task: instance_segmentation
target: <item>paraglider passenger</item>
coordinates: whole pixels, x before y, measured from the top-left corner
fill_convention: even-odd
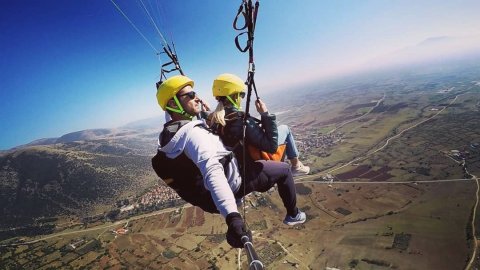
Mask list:
[[[246,143],[252,145],[262,151],[270,153],[275,153],[279,145],[286,145],[285,152],[287,158],[290,162],[292,172],[294,176],[305,175],[310,172],[310,168],[306,166],[298,159],[299,155],[293,135],[290,129],[287,125],[281,125],[277,127],[275,114],[269,114],[266,104],[262,100],[258,99],[255,103],[256,108],[261,117],[260,121],[252,117],[247,117],[247,124],[245,134]],[[212,89],[213,95],[218,101],[218,106],[211,116],[211,124],[215,130],[222,129],[219,135],[226,144],[232,147],[242,139],[243,135],[243,112],[240,111],[241,100],[245,95],[245,83],[236,75],[226,73],[220,75],[214,80]]]

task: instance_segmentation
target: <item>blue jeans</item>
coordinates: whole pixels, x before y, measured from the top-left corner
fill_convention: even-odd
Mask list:
[[[286,155],[287,159],[290,159],[298,157],[299,155],[293,135],[291,132],[290,128],[286,125],[281,125],[277,127],[278,131],[278,143],[279,145],[284,144],[286,144]]]

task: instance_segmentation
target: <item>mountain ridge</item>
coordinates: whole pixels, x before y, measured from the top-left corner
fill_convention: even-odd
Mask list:
[[[36,139],[28,143],[16,146],[6,150],[0,150],[0,154],[15,150],[21,149],[26,147],[44,145],[51,145],[59,143],[68,143],[76,141],[88,141],[105,139],[110,138],[114,139],[117,137],[122,137],[139,133],[151,132],[155,130],[159,132],[165,122],[161,117],[152,117],[148,118],[142,119],[130,122],[117,128],[100,128],[88,129],[70,132],[57,137]]]

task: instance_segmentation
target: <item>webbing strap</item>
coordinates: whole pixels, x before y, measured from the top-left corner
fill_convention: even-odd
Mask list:
[[[254,34],[259,5],[259,1],[256,1],[254,8],[251,0],[244,0],[240,6],[236,16],[233,23],[233,29],[240,31],[247,29],[247,30],[240,33],[235,37],[235,44],[238,50],[242,52],[246,52],[248,50],[253,46]],[[244,47],[240,46],[240,37],[245,34],[248,34],[248,38]],[[240,27],[238,25],[238,20],[240,17],[240,13],[244,19],[244,25]],[[251,55],[250,62],[253,62],[253,55]]]
[[[251,42],[250,39],[248,39],[246,44],[244,48],[241,47],[239,40],[240,36],[241,36],[248,33],[248,32],[244,31],[246,32],[243,32],[239,34],[235,37],[235,44],[239,51],[240,50],[242,52],[246,52],[250,47]]]
[[[163,50],[165,54],[169,57],[170,61],[161,65],[160,79],[161,80],[156,83],[156,88],[157,90],[160,85],[164,79],[167,79],[166,74],[174,71],[178,71],[181,75],[185,75],[182,69],[181,68],[180,63],[177,56],[174,43],[172,42],[173,49],[167,44],[163,46]],[[158,56],[161,53],[157,53]]]
[[[243,30],[248,27],[247,26],[246,14],[244,10],[244,4],[245,3],[241,4],[239,8],[236,16],[233,22],[233,27],[234,29],[239,31]],[[238,19],[240,14],[242,14],[244,18],[244,25],[240,27],[237,26],[238,22]]]

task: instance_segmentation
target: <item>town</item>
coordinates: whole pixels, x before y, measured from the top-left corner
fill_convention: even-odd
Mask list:
[[[330,155],[329,150],[338,143],[344,141],[344,133],[338,132],[323,134],[316,131],[305,131],[301,133],[294,133],[295,139],[297,143],[297,147],[300,152],[321,157],[326,157]]]

